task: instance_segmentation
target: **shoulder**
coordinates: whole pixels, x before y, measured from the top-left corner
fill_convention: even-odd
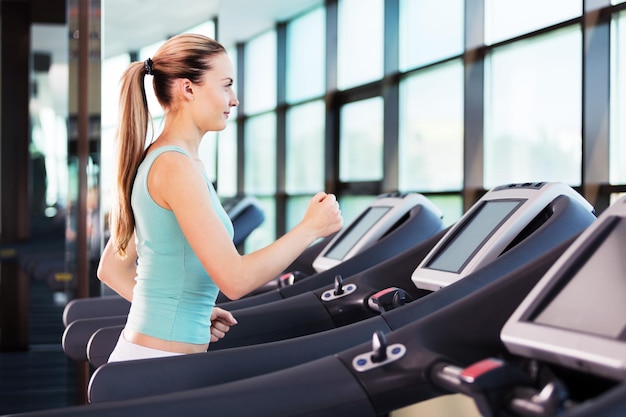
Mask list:
[[[174,147],[160,147],[149,152],[146,156],[146,160],[152,160],[151,164],[150,175],[174,175],[178,173],[190,173],[193,169],[193,164],[191,159],[184,151]]]
[[[173,197],[180,197],[184,193],[196,194],[201,192],[206,188],[202,174],[197,168],[190,157],[183,152],[177,151],[160,151],[161,147],[151,152],[160,152],[154,156],[154,160],[148,174],[148,187],[153,197],[160,197],[166,201]]]

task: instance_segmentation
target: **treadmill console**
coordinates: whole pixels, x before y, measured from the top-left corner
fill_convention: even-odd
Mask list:
[[[494,260],[522,240],[546,219],[542,214],[556,198],[562,195],[568,196],[593,213],[593,206],[569,186],[556,182],[541,182],[537,183],[509,184],[497,187],[489,191],[475,204],[468,211],[443,237],[412,274],[412,280],[417,288],[434,291],[453,283]]]
[[[439,218],[443,217],[441,211],[423,195],[414,193],[406,194],[384,194],[375,199],[364,212],[349,225],[338,233],[320,253],[313,262],[313,268],[319,273],[327,270],[352,257],[373,245],[390,231],[410,210],[419,205],[432,212],[436,213]]]
[[[611,205],[589,228],[585,230],[548,271],[523,301],[501,330],[501,339],[511,353],[560,365],[587,373],[620,381],[626,380],[626,258],[623,251],[626,246],[626,195]]]

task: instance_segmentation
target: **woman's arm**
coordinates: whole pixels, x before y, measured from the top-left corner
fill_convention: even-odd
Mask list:
[[[292,230],[270,245],[258,251],[245,255],[239,254],[225,228],[211,204],[209,190],[198,166],[194,165],[188,157],[180,153],[168,152],[158,156],[151,169],[148,180],[148,188],[153,199],[163,207],[173,211],[186,238],[208,273],[223,293],[230,299],[238,299],[274,278],[286,268],[312,243],[319,238],[327,236],[339,230],[342,225],[342,218],[335,196],[321,192],[311,199],[303,220]]]
[[[106,245],[99,262],[97,273],[98,278],[104,283],[128,301],[132,301],[133,289],[135,285],[137,252],[136,249],[135,236],[133,235],[129,241],[126,251],[127,255],[125,259],[120,259],[114,252],[114,250],[111,239]]]

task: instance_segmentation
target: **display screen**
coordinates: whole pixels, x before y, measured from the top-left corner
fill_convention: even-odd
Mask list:
[[[562,287],[545,305],[539,313],[535,315],[534,321],[541,324],[618,339],[625,340],[624,333],[626,325],[626,255],[626,221],[622,218],[615,218],[612,228],[585,258],[576,260],[583,265],[574,271],[570,278]]]
[[[338,240],[334,242],[331,248],[325,253],[324,257],[338,260],[342,260],[357,243],[390,209],[390,207],[379,206],[381,207],[371,207],[360,217],[354,222],[346,232],[340,236]]]
[[[457,273],[461,270],[476,252],[501,224],[521,205],[524,200],[492,200],[490,201],[485,201],[477,210],[452,236],[433,257],[426,266],[427,268]]]

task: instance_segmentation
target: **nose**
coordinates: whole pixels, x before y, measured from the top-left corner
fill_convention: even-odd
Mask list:
[[[229,103],[231,107],[235,107],[239,105],[239,101],[234,93],[232,93],[230,101],[230,103]]]

